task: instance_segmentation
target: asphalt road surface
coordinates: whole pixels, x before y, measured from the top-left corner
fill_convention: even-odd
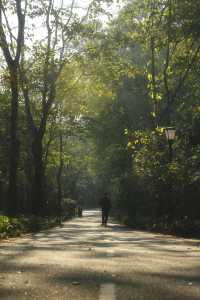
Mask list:
[[[200,241],[178,238],[128,229],[118,224],[112,223],[106,228],[100,226],[100,213],[96,211],[85,211],[83,217],[66,222],[62,228],[56,228],[35,234],[0,242],[0,299],[22,300],[27,299],[45,299],[54,300],[58,299],[79,300],[193,300],[200,300]]]

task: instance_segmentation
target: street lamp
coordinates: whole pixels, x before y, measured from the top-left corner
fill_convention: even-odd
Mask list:
[[[174,127],[166,127],[165,130],[166,137],[168,142],[169,148],[169,159],[171,163],[173,155],[172,146],[173,142],[175,139],[176,135],[176,131]]]

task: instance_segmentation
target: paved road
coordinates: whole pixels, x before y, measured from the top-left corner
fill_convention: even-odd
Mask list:
[[[65,223],[62,228],[57,228],[44,232],[6,241],[0,242],[0,299],[22,300],[26,299],[73,300],[192,300],[200,299],[200,240],[189,240],[156,234],[130,230],[112,222],[106,229],[99,226],[100,214],[96,211],[87,211],[82,219],[75,219]]]

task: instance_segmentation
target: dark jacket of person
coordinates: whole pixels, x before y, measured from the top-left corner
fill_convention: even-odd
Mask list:
[[[104,210],[109,211],[111,207],[111,201],[109,197],[108,196],[104,196],[104,197],[100,199],[99,204],[101,206],[102,210]]]

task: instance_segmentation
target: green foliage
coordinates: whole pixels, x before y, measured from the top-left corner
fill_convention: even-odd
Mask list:
[[[198,202],[199,188],[197,188],[199,180],[199,141],[198,137],[199,123],[199,97],[198,74],[195,64],[199,57],[198,42],[191,36],[196,35],[195,28],[190,27],[190,32],[185,30],[189,23],[188,18],[192,24],[192,15],[194,7],[187,1],[181,4],[177,1],[134,1],[127,4],[120,13],[118,18],[110,25],[107,32],[88,45],[88,56],[85,60],[92,76],[92,81],[98,80],[102,82],[113,91],[113,95],[105,98],[104,106],[101,106],[101,98],[97,97],[94,100],[89,92],[87,104],[92,100],[94,105],[90,107],[89,129],[95,142],[98,161],[96,165],[96,174],[100,188],[109,191],[112,195],[116,206],[119,210],[129,221],[137,219],[137,224],[151,224],[151,220],[161,228],[168,227],[170,222],[174,224],[169,231],[188,231],[185,227],[192,228],[189,223],[199,218],[199,206]],[[172,146],[173,152],[173,158],[170,162],[170,155],[164,131],[164,127],[171,124],[176,125],[177,137]],[[96,86],[88,83],[91,90]],[[166,217],[164,222],[158,220]],[[183,221],[186,215],[188,222]],[[186,12],[183,16],[183,6]],[[133,71],[129,77],[129,70]],[[89,65],[91,58],[93,63]]]
[[[15,218],[4,216],[5,215],[0,215],[0,239],[6,238],[9,237],[15,237],[25,233],[36,232],[50,228],[55,226],[59,223],[56,217],[47,218],[34,216],[35,215],[29,216],[20,216]],[[72,199],[68,199],[63,201],[63,219],[65,220],[70,218],[74,216],[75,214],[75,203]]]
[[[4,238],[10,236],[17,236],[21,234],[21,233],[25,231],[24,220],[22,219],[13,218],[9,218],[6,216],[1,215],[0,218],[0,238]]]

